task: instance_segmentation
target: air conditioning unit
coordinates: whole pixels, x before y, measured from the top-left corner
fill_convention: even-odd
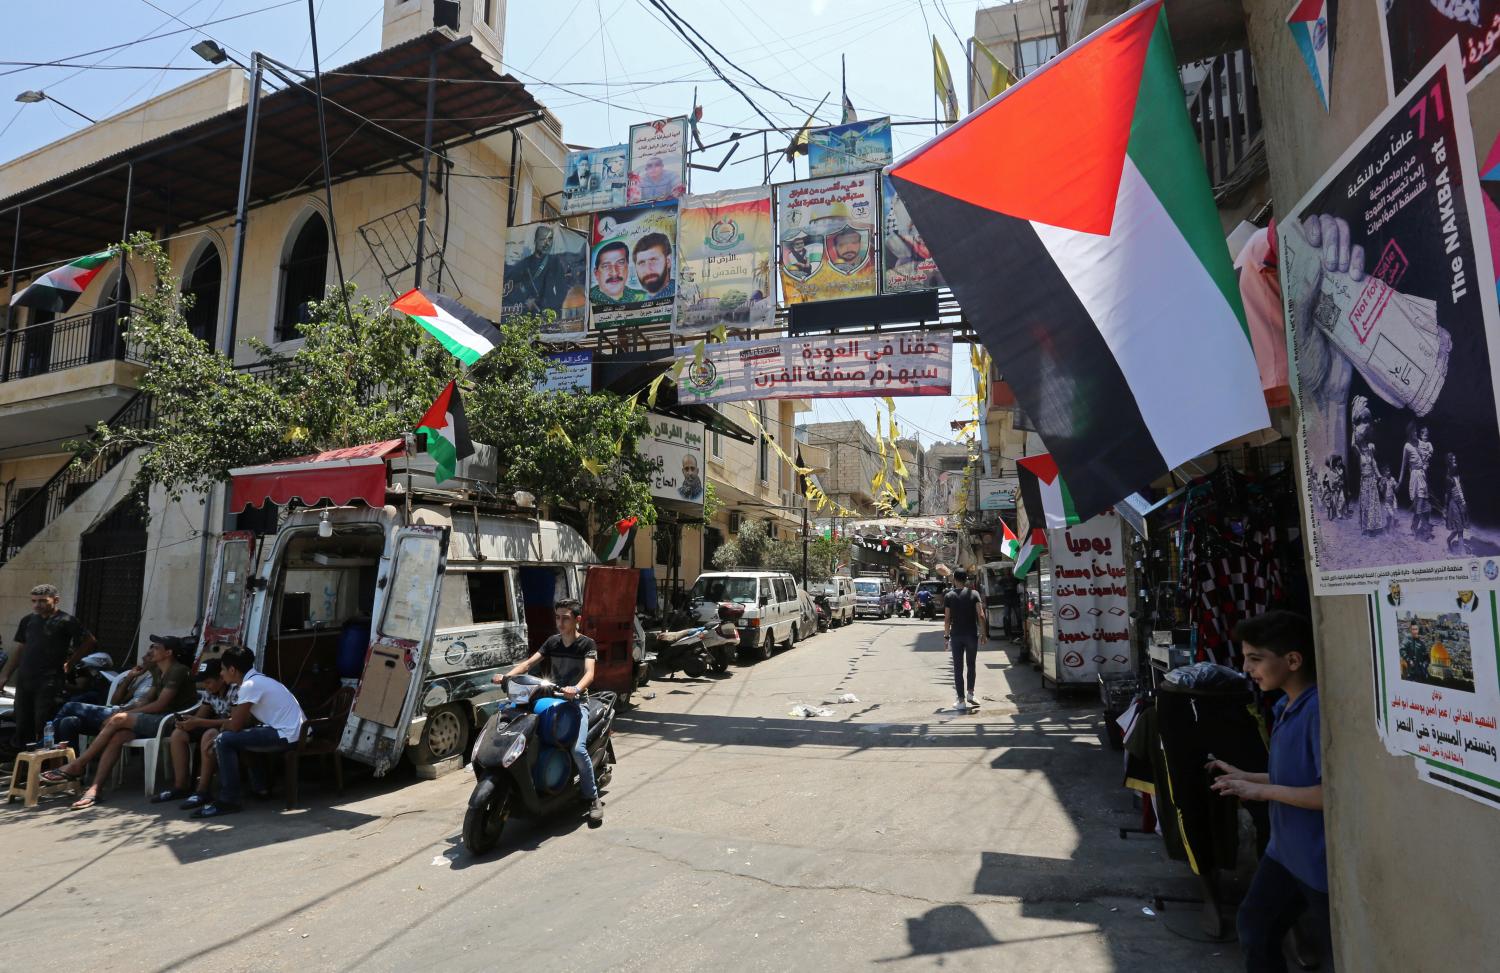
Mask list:
[[[728,529],[731,534],[739,533],[743,523],[743,514],[737,511],[731,511],[728,515]]]

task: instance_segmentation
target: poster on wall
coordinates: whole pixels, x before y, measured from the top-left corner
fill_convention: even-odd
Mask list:
[[[593,352],[589,350],[551,353],[545,356],[549,363],[546,375],[534,385],[538,392],[565,392],[581,391],[586,393],[592,391],[592,372]]]
[[[566,157],[565,172],[560,209],[563,214],[572,215],[625,206],[628,177],[628,145],[621,144],[602,148],[570,151]]]
[[[935,261],[911,219],[893,184],[887,179],[882,186],[882,218],[883,234],[882,257],[882,292],[887,294],[941,288],[945,283]]]
[[[978,481],[979,499],[979,510],[984,511],[1013,511],[1016,507],[1019,485],[1017,477],[980,477]]]
[[[543,339],[576,339],[586,334],[589,305],[585,282],[585,270],[588,250],[586,234],[558,223],[540,223],[511,227],[507,230],[501,320],[525,314],[548,317],[540,332]]]
[[[1460,588],[1444,583],[1420,582],[1399,583],[1385,580],[1373,599],[1378,622],[1376,630],[1378,703],[1377,720],[1388,752],[1415,757],[1421,779],[1493,805],[1500,805],[1500,668],[1500,634],[1496,630],[1497,595],[1493,590]]]
[[[765,187],[683,197],[679,207],[678,300],[673,332],[686,335],[701,335],[722,326],[730,328],[768,328],[774,323],[775,305],[771,277],[773,235],[770,192]]]
[[[1500,333],[1469,115],[1456,45],[1451,45],[1370,127],[1278,226],[1293,390],[1301,405],[1298,439],[1309,518],[1314,587],[1319,595],[1373,589],[1381,576],[1461,580],[1476,578],[1482,564],[1500,556],[1500,492],[1488,488],[1500,478],[1500,433],[1496,413],[1497,348],[1488,336]]]
[[[654,464],[651,488],[652,496],[676,506],[688,505],[701,506],[704,492],[704,424],[651,412],[648,416],[650,432],[640,440],[640,453]]]
[[[589,265],[592,284],[589,295],[595,329],[671,322],[675,291],[674,260],[674,241],[676,237],[677,203],[670,201],[597,213],[593,221]]]
[[[882,168],[891,163],[893,154],[890,117],[884,117],[811,130],[808,134],[808,155],[810,175],[815,178]]]
[[[877,175],[871,171],[777,186],[778,265],[784,301],[789,304],[875,295],[876,217],[878,206]]]
[[[1459,43],[1463,79],[1470,88],[1493,70],[1500,52],[1500,0],[1365,0],[1376,7],[1385,59],[1388,93],[1391,97],[1406,86],[1453,39]]]
[[[677,198],[686,193],[686,158],[688,123],[685,116],[654,121],[630,126],[629,171],[626,200],[630,204]]]
[[[705,403],[773,399],[885,397],[952,394],[952,333],[935,331],[890,336],[884,335],[773,338],[708,343],[701,351],[683,355],[678,386],[679,397],[686,402]]]
[[[1127,584],[1121,521],[1114,513],[1104,513],[1071,527],[1046,531],[1052,562],[1053,603],[1060,682],[1095,681],[1098,675],[1133,672]]]

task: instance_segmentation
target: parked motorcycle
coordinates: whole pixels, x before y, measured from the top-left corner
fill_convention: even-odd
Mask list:
[[[577,710],[567,703],[556,684],[524,675],[505,679],[507,702],[485,725],[472,750],[471,766],[477,778],[464,819],[462,834],[463,845],[472,855],[484,854],[496,845],[512,812],[532,817],[552,815],[577,806],[581,799],[572,750],[577,734]],[[612,727],[617,699],[613,692],[602,692],[579,699],[576,705],[588,707],[587,749],[593,762],[596,784],[601,788],[608,784],[616,758],[612,746]]]
[[[706,644],[704,635],[711,630],[701,626],[672,631],[653,633],[647,656],[648,673],[651,679],[665,679],[679,671],[692,678],[703,676],[715,662],[714,656]]]
[[[717,607],[718,624],[706,629],[704,635],[704,642],[712,658],[710,666],[713,672],[721,674],[727,670],[737,654],[739,646],[739,637],[737,623],[744,613],[744,606],[733,602],[720,602]]]
[[[819,594],[814,596],[817,630],[821,632],[827,632],[830,626],[830,613],[828,601],[828,596]]]

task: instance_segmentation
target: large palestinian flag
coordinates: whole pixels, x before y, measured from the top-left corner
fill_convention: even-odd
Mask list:
[[[472,365],[501,342],[501,335],[498,329],[489,321],[452,298],[438,293],[428,294],[414,288],[393,302],[392,308],[413,318],[447,350],[466,365]]]
[[[455,382],[450,381],[431,406],[419,423],[416,432],[423,436],[426,453],[433,457],[435,468],[435,482],[440,484],[455,475],[458,461],[474,454],[475,450],[469,434],[460,394]]]
[[[115,251],[111,249],[78,258],[66,265],[51,270],[11,297],[10,305],[60,313],[68,311],[89,284],[115,256]]]
[[[1079,510],[1101,511],[1185,461],[1269,424],[1235,276],[1198,145],[1189,122],[1160,0],[1137,7],[1079,43],[895,165],[890,178],[966,314],[1057,462]]]

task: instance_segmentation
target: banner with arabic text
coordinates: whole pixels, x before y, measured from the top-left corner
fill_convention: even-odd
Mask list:
[[[626,192],[626,203],[635,204],[680,197],[686,193],[686,164],[688,124],[685,116],[632,125],[630,129],[630,167]]]
[[[768,328],[774,324],[775,306],[771,276],[772,222],[770,191],[763,187],[684,197],[679,204],[679,242],[677,311],[673,329],[677,334],[702,335],[721,326],[732,328]]]
[[[879,198],[877,174],[872,171],[785,184],[777,187],[778,260],[784,304],[874,296],[877,290],[876,258],[878,248]]]
[[[708,344],[700,355],[685,355],[678,395],[683,401],[704,403],[791,398],[914,396],[951,394],[952,368],[952,336],[947,332],[773,339],[762,341],[734,341]]]
[[[1057,682],[1096,682],[1098,675],[1133,672],[1129,602],[1121,522],[1114,513],[1106,513],[1063,529],[1047,530],[1052,562],[1053,608],[1056,627],[1057,664],[1054,677]]]

